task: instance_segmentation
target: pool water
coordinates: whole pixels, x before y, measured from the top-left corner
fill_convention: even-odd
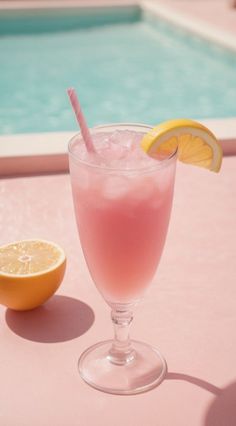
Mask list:
[[[77,126],[66,94],[66,88],[72,86],[77,89],[83,108],[90,126],[103,123],[116,122],[140,122],[150,124],[155,124],[162,120],[181,116],[194,118],[225,117],[236,116],[236,54],[222,49],[174,28],[169,24],[143,16],[134,9],[133,13],[117,15],[111,14],[105,21],[95,16],[90,20],[86,17],[78,19],[68,13],[65,19],[54,20],[52,15],[6,19],[0,18],[0,58],[1,63],[0,78],[0,134],[76,130]]]

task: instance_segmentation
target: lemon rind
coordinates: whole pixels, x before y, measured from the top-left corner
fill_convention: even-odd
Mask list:
[[[212,161],[210,166],[206,168],[212,171],[217,172],[220,170],[222,161],[222,148],[220,144],[214,135],[209,129],[197,122],[190,120],[184,119],[179,120],[172,120],[162,123],[155,127],[149,132],[145,135],[141,142],[141,146],[146,153],[150,155],[154,154],[159,146],[168,140],[174,137],[178,139],[185,134],[190,134],[199,137],[204,141],[212,148],[213,152],[213,156]]]

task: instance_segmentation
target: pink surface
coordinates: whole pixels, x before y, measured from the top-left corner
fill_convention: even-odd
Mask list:
[[[182,0],[157,0],[161,3],[170,5],[174,9],[181,13],[185,16],[187,15],[196,19],[196,18],[230,34],[236,36],[236,10],[232,6],[233,0],[212,0],[196,1]]]
[[[236,410],[236,288],[235,284],[236,226],[236,188],[234,184],[236,172],[236,157],[224,158],[222,172],[218,175],[182,165],[178,165],[173,213],[165,250],[154,282],[140,306],[136,310],[132,333],[133,338],[143,340],[157,346],[167,359],[169,371],[167,378],[159,387],[144,394],[129,397],[108,395],[92,389],[81,380],[77,372],[77,359],[83,350],[100,339],[110,338],[112,332],[109,311],[91,281],[82,256],[73,215],[69,175],[63,175],[0,180],[0,232],[2,244],[18,239],[36,237],[54,240],[65,248],[68,258],[67,271],[63,283],[56,296],[41,308],[27,313],[16,313],[1,307],[0,345],[0,424],[4,426],[109,426],[127,425],[132,426],[235,426]]]

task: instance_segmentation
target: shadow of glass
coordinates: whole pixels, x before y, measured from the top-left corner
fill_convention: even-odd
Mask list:
[[[33,310],[21,312],[7,309],[5,317],[7,325],[16,334],[25,339],[43,343],[52,343],[68,341],[78,337],[85,333],[92,325],[95,317],[93,311],[88,305],[83,302],[73,298],[60,295],[55,295],[45,304]]]
[[[168,372],[165,378],[165,380],[177,380],[186,381],[204,389],[214,394],[215,395],[220,395],[222,391],[221,389],[210,383],[202,379],[200,379],[196,377],[180,373],[170,372]]]
[[[193,376],[191,376],[184,374],[171,372],[166,374],[166,380],[183,380],[189,382],[202,388],[215,395],[209,407],[205,416],[204,426],[236,426],[236,381],[231,383],[224,388],[219,388],[210,383],[206,381]]]
[[[236,426],[236,382],[233,382],[221,390],[220,396],[215,397],[210,405],[206,414],[204,426]]]

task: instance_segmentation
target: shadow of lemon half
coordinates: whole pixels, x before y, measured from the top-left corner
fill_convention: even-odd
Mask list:
[[[60,285],[64,276],[66,265],[66,257],[62,248],[55,243],[43,240],[34,239],[15,242],[0,247],[0,303],[14,310],[29,310],[37,307],[42,304],[53,295]]]

